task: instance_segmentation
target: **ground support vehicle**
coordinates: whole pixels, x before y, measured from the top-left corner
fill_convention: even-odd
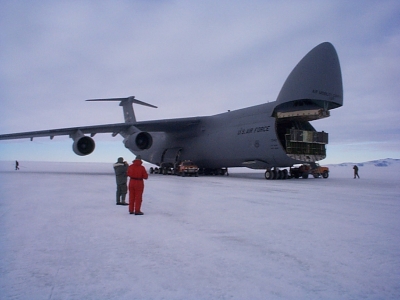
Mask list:
[[[176,166],[175,171],[178,176],[193,176],[193,175],[197,177],[199,173],[199,169],[197,165],[195,165],[192,161],[188,160],[187,160],[180,163]]]
[[[329,176],[329,169],[328,167],[320,166],[317,164],[316,163],[316,167],[312,169],[311,170],[310,174],[311,174],[316,178],[323,177],[321,178],[327,179]]]
[[[327,179],[329,176],[329,168],[327,167],[320,166],[319,164],[315,163],[311,164],[304,164],[298,167],[290,168],[290,177],[295,178],[300,178],[300,177],[305,179],[309,177],[309,175],[311,175],[315,178],[317,178],[321,177]]]

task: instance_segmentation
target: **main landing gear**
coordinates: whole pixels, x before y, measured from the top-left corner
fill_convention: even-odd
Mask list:
[[[276,179],[288,179],[289,177],[289,173],[287,169],[279,170],[279,168],[270,168],[272,169],[267,169],[265,172],[265,179],[269,180]]]

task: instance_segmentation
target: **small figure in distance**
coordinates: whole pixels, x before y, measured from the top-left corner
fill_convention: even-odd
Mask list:
[[[359,174],[358,173],[358,166],[356,165],[353,166],[354,172],[354,180],[356,177],[360,178]]]
[[[137,215],[143,215],[143,212],[141,212],[142,196],[144,189],[144,184],[143,180],[148,178],[148,173],[142,165],[141,155],[138,155],[131,165],[129,167],[127,173],[130,178],[129,187],[129,213]]]
[[[127,162],[121,157],[119,157],[117,162],[113,165],[116,178],[117,189],[116,194],[116,205],[127,205],[129,204],[125,202],[127,191],[127,170],[129,166]]]
[[[19,170],[19,163],[16,159],[15,164],[15,170]]]

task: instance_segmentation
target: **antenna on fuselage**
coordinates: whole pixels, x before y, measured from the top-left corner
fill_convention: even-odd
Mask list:
[[[116,98],[96,99],[90,99],[85,101],[120,101],[119,105],[123,107],[123,110],[125,123],[135,123],[136,119],[135,114],[133,108],[133,103],[137,104],[154,108],[157,108],[157,106],[152,105],[142,101],[135,99],[135,96],[128,96],[130,97],[122,98]]]

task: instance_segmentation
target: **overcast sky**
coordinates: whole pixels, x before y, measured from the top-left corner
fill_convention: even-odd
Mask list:
[[[251,1],[132,1],[0,1],[0,134],[26,131],[123,122],[122,109],[114,102],[107,103],[85,102],[84,99],[133,96],[143,101],[156,105],[159,109],[135,107],[137,120],[145,120],[210,115],[276,100],[278,94],[287,76],[302,57],[319,43],[329,41],[335,46],[341,63],[344,91],[344,106],[331,111],[331,118],[312,122],[315,129],[329,133],[328,158],[321,163],[356,162],[388,157],[400,158],[400,1]],[[41,138],[0,142],[0,160],[30,160],[114,162],[118,156],[133,157],[124,147],[120,136],[113,138],[108,134],[97,134],[95,153],[85,157],[76,156],[72,150],[72,140],[67,137]]]

